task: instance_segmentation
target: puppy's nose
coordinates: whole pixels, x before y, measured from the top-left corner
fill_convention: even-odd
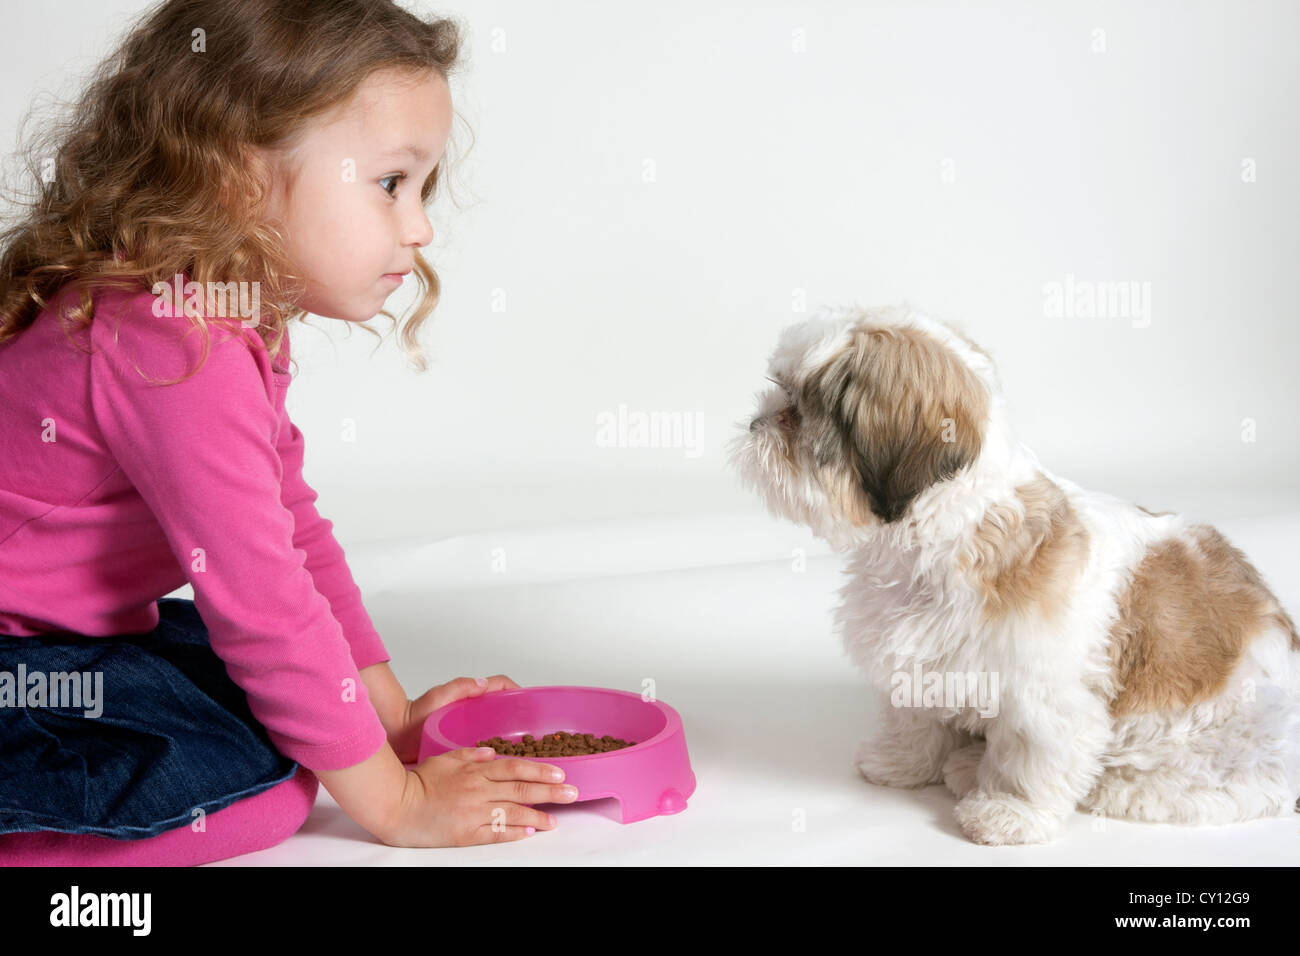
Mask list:
[[[750,433],[754,432],[758,426],[761,420],[760,418],[755,418],[750,422],[749,429]]]

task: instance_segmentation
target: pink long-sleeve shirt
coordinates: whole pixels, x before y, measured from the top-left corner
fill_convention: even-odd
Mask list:
[[[211,349],[199,372],[183,383],[159,386],[144,380],[177,378],[193,368],[203,349],[202,337],[185,316],[154,316],[152,292],[99,291],[90,329],[60,329],[58,308],[77,294],[67,285],[26,331],[0,348],[0,634],[23,635],[65,630],[91,636],[146,633],[159,624],[158,599],[189,582],[213,648],[279,751],[312,771],[350,767],[375,753],[387,739],[358,670],[389,658],[335,538],[303,476],[304,439],[287,414],[288,338],[273,367],[254,328],[231,330],[210,323]]]

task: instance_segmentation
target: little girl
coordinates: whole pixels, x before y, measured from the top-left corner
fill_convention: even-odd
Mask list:
[[[101,68],[64,127],[52,130],[31,212],[0,238],[0,803],[0,835],[36,831],[145,840],[267,790],[306,767],[357,823],[388,845],[434,847],[514,840],[555,824],[532,804],[574,800],[557,767],[469,748],[415,763],[423,718],[455,699],[519,686],[505,676],[450,681],[411,701],[395,678],[341,550],[302,476],[303,436],[286,415],[290,324],[307,313],[361,323],[377,313],[412,270],[423,291],[402,336],[407,351],[438,299],[438,277],[418,251],[433,239],[425,208],[440,179],[452,115],[447,79],[461,42],[452,21],[425,22],[386,0],[170,0],[154,9]],[[188,581],[194,601],[164,597]]]

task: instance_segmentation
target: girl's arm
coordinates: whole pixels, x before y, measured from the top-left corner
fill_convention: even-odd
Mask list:
[[[390,834],[399,817],[409,773],[396,756],[392,747],[386,744],[364,761],[353,766],[335,770],[313,770],[322,785],[349,817],[373,835],[386,843],[391,839]]]
[[[208,630],[210,646],[247,697],[250,710],[279,752],[312,771],[350,767],[387,745],[387,735],[356,663],[369,667],[378,660],[352,647],[294,544],[295,516],[283,503],[282,463],[274,442],[283,425],[268,357],[251,343],[256,331],[211,326],[207,354],[183,317],[153,314],[154,296],[145,290],[96,298],[89,387],[94,423],[107,449],[140,497],[131,503],[130,540],[142,547],[169,548],[181,573],[194,589],[194,602]]]
[[[410,702],[396,677],[392,672],[388,662],[384,661],[363,668],[358,672],[369,692],[371,702],[390,740],[406,727]]]

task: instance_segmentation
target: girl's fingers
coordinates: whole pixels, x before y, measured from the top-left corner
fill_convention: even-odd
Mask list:
[[[493,761],[491,765],[483,768],[484,775],[489,779],[495,781],[516,781],[554,783],[562,782],[564,778],[564,770],[554,765],[521,758],[504,758]]]
[[[495,799],[529,805],[541,803],[558,803],[567,804],[575,802],[577,798],[576,789],[562,784],[540,783],[531,783],[520,781],[502,781],[495,784],[490,791]]]
[[[494,829],[489,825],[485,825],[475,830],[476,844],[511,842],[533,836],[540,829],[535,827],[513,826],[507,826],[503,828]]]
[[[486,778],[495,782],[494,792],[500,795],[499,799],[514,801],[523,804],[550,803],[573,803],[578,797],[576,789],[555,780],[553,772],[560,769],[552,765],[516,758],[494,760],[491,765],[482,768],[482,772]]]
[[[492,689],[490,683],[479,685],[479,679],[461,676],[441,686],[445,693],[450,692],[449,699],[462,699],[470,696],[474,696]]]
[[[423,717],[445,705],[463,699],[505,689],[519,689],[519,685],[505,675],[495,675],[489,678],[458,677],[444,684],[431,688],[413,702],[413,710],[419,715]]]
[[[423,694],[411,701],[410,710],[413,719],[423,721],[430,713],[455,700],[470,695],[462,693],[458,694],[451,685],[438,685],[428,690]]]
[[[490,683],[480,686],[475,678],[459,677],[444,684],[431,688],[414,701],[414,710],[424,717],[443,706],[470,697],[477,696],[492,689]]]
[[[505,827],[516,827],[522,829],[530,826],[537,830],[551,829],[553,825],[548,814],[530,807],[507,801],[485,803],[488,820],[483,826],[499,830]]]

